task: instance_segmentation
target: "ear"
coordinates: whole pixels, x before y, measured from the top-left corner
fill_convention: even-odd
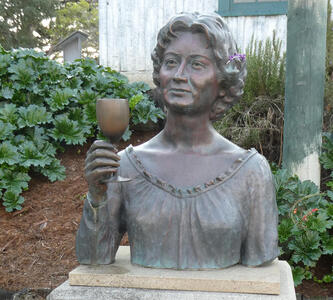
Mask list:
[[[222,98],[223,97],[226,95],[226,91],[224,89],[220,89],[218,93],[218,96]]]
[[[218,97],[214,103],[211,109],[210,116],[210,120],[216,120],[220,118],[226,110],[226,106],[222,99],[224,98],[222,97]]]

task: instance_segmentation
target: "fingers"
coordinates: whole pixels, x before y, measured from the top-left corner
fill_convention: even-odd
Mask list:
[[[101,168],[96,168],[94,171],[86,173],[86,179],[88,182],[89,183],[99,183],[106,179],[110,177],[110,175],[115,173],[117,172],[117,168],[109,167],[99,167]]]
[[[120,166],[119,162],[113,160],[108,158],[96,158],[93,160],[87,161],[85,167],[85,172],[89,172],[93,171],[97,168],[114,167],[116,168]]]
[[[91,146],[87,153],[88,155],[97,149],[104,149],[110,151],[114,153],[118,151],[117,150],[111,143],[106,142],[102,140],[96,140]]]
[[[116,149],[112,144],[106,142],[101,140],[96,140],[92,145],[87,153],[87,157],[85,163],[85,175],[88,183],[97,183],[109,178],[112,174],[117,172],[117,168],[119,167],[119,163],[120,157],[115,153]]]

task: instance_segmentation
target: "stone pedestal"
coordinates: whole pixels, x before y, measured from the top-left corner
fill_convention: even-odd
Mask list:
[[[129,247],[121,247],[118,251],[115,264],[104,266],[80,266],[68,274],[70,279],[58,287],[48,296],[47,300],[98,300],[102,299],[149,300],[178,300],[196,299],[200,300],[235,299],[253,299],[262,300],[275,299],[292,300],[296,299],[291,270],[287,262],[275,260],[271,265],[258,268],[249,268],[238,265],[221,270],[191,271],[184,271],[146,268],[131,265],[129,261]]]

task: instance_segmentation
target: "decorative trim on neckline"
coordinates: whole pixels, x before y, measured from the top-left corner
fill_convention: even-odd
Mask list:
[[[129,160],[134,167],[145,179],[161,189],[179,198],[185,198],[194,197],[215,188],[234,176],[235,173],[253,156],[258,152],[253,148],[248,150],[242,155],[234,161],[228,170],[211,180],[199,185],[191,187],[180,188],[170,184],[165,181],[160,179],[156,176],[148,172],[147,170],[134,152],[134,149],[132,145],[130,145],[124,150]]]

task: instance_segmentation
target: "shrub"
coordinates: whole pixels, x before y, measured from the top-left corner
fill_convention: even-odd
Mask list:
[[[65,169],[55,157],[57,151],[65,145],[81,145],[86,142],[88,138],[96,135],[97,129],[95,110],[95,102],[97,98],[108,97],[129,99],[133,123],[138,122],[144,123],[150,120],[156,123],[158,118],[163,118],[163,112],[152,103],[146,93],[149,88],[145,83],[130,84],[126,77],[110,69],[97,65],[95,61],[90,59],[78,60],[73,63],[63,65],[51,60],[43,54],[30,49],[20,49],[9,52],[0,47],[0,196],[7,211],[19,210],[24,200],[20,195],[22,191],[27,189],[30,178],[29,171],[41,173],[51,181],[65,179]],[[126,134],[127,139],[131,133],[129,129]]]
[[[333,143],[326,138],[324,150],[320,160],[324,168],[331,172],[330,179],[327,184],[328,189],[324,192],[320,192],[318,187],[310,181],[305,181],[301,182],[296,176],[290,176],[286,170],[274,170],[275,185],[279,212],[279,224],[278,228],[279,236],[279,242],[282,258],[287,260],[292,268],[295,285],[300,284],[303,279],[313,279],[319,282],[333,282],[333,270],[321,278],[316,278],[314,272],[314,268],[322,255],[333,255],[333,238],[330,232],[333,226]]]
[[[264,42],[256,42],[252,39],[250,44],[246,51],[246,56],[248,75],[245,83],[244,94],[240,102],[227,112],[221,121],[215,122],[214,127],[224,136],[242,147],[247,148],[254,147],[258,149],[270,160],[280,164],[282,155],[283,108],[284,98],[285,66],[285,54],[281,55],[281,41],[275,38],[275,32],[272,40],[268,39]]]

